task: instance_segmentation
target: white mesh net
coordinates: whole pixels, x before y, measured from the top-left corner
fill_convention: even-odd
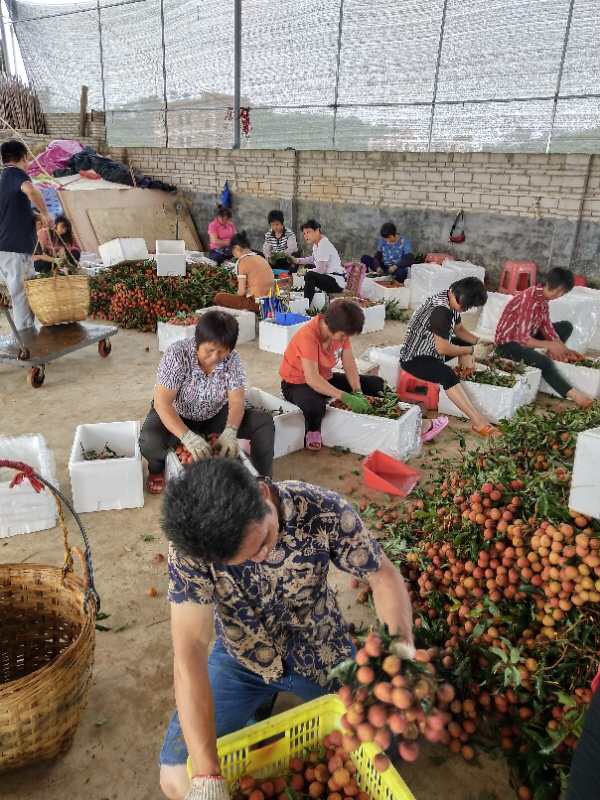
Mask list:
[[[243,0],[242,8],[241,105],[250,109],[251,131],[242,138],[242,147],[420,150],[597,151],[600,146],[600,17],[596,0],[383,0]],[[109,143],[117,145],[231,146],[234,67],[234,1],[226,0],[94,0],[60,5],[19,0],[11,3],[12,18],[28,74],[47,111],[77,111],[81,84],[89,86],[89,107],[106,111]]]

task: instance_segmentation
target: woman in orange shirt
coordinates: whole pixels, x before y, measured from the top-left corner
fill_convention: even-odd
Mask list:
[[[320,429],[329,398],[341,399],[349,408],[359,413],[369,410],[369,402],[365,395],[375,396],[384,389],[384,380],[375,376],[360,376],[350,343],[351,336],[361,333],[364,323],[364,313],[357,304],[346,300],[333,301],[324,314],[315,317],[295,334],[285,351],[280,368],[283,396],[290,402],[300,407],[305,417],[307,449],[319,450],[322,445]],[[344,374],[333,373],[333,369],[340,357]]]
[[[214,298],[214,305],[241,310],[248,310],[258,314],[259,307],[255,299],[269,296],[274,287],[274,274],[271,267],[262,256],[251,250],[249,241],[245,231],[234,236],[231,241],[231,247],[233,255],[237,260],[237,269],[238,291],[236,295],[223,292],[217,293]]]
[[[284,354],[280,367],[281,384],[283,397],[300,408],[305,416],[305,447],[316,451],[322,448],[321,425],[329,398],[340,399],[352,412],[361,413],[368,411],[370,403],[367,397],[379,395],[384,390],[384,381],[381,377],[360,375],[350,344],[350,337],[361,333],[364,323],[364,312],[355,302],[340,299],[333,301],[323,315],[318,315],[300,329],[291,340]],[[448,425],[448,417],[439,416],[435,419],[422,419],[421,439],[424,443],[432,440]],[[333,369],[340,357],[344,374],[334,373]]]

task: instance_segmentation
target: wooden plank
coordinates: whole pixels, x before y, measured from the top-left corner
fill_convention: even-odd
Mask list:
[[[123,207],[107,209],[89,209],[88,215],[96,236],[99,242],[105,242],[118,237],[140,237],[145,239],[149,252],[154,252],[156,239],[176,239],[176,217],[174,209],[162,209],[158,208],[136,209]],[[191,230],[187,219],[180,213],[179,226],[179,238],[185,240],[187,249],[194,251],[196,239]]]
[[[180,213],[180,232],[190,250],[204,250],[203,245],[197,233],[188,209],[181,197],[156,190],[122,187],[115,183],[115,190],[79,191],[62,190],[58,193],[65,212],[73,224],[74,230],[84,251],[98,251],[98,245],[123,234],[118,232],[120,223],[118,217],[124,209],[135,214],[136,220],[135,227],[128,229],[127,236],[141,236],[141,220],[148,210],[158,211],[164,216],[175,218],[175,202],[183,202],[183,207]],[[99,209],[117,211],[113,226],[103,230],[106,238],[98,238],[88,212]],[[156,239],[161,237],[152,232],[151,240],[147,240],[148,249],[154,252]]]

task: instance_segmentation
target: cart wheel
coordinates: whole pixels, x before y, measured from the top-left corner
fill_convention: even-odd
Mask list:
[[[28,373],[28,382],[32,388],[39,388],[43,385],[45,378],[45,369],[43,366],[31,368]]]
[[[98,351],[101,358],[105,358],[108,357],[112,349],[112,345],[108,339],[104,339],[98,342]]]

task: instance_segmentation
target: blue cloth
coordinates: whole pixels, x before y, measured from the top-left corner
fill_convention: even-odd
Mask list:
[[[33,210],[28,197],[22,190],[22,185],[26,182],[31,182],[30,176],[18,167],[6,165],[0,177],[0,251],[29,255],[33,254],[37,239]]]
[[[271,699],[279,692],[288,692],[296,695],[306,702],[317,698],[331,691],[334,687],[330,685],[323,687],[293,672],[286,669],[282,677],[270,683],[266,683],[261,677],[242,666],[227,652],[221,640],[217,639],[209,657],[208,669],[215,710],[216,736],[220,737],[241,729],[254,721],[253,716],[259,707]],[[189,755],[183,736],[178,714],[174,712],[168,725],[160,755],[160,764],[171,766],[185,764]]]
[[[407,237],[399,237],[396,243],[391,244],[381,237],[377,244],[377,250],[382,253],[384,266],[389,266],[394,265],[399,266],[403,257],[412,252],[412,242]]]

